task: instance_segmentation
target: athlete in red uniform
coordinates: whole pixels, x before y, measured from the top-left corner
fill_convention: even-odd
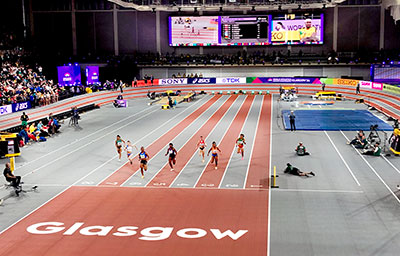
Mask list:
[[[241,153],[242,157],[242,161],[244,157],[244,145],[246,144],[244,136],[244,134],[240,134],[240,136],[236,141],[236,142],[238,149],[237,154]]]
[[[206,161],[204,159],[205,152],[204,151],[204,150],[207,146],[203,138],[203,136],[200,136],[200,140],[198,142],[196,147],[199,149],[199,155],[202,156],[202,162]]]
[[[217,147],[216,142],[214,142],[213,141],[212,146],[209,150],[207,156],[209,156],[209,153],[212,152],[212,156],[211,163],[213,163],[215,159],[215,169],[217,169],[218,161],[218,151],[222,154],[221,150]]]

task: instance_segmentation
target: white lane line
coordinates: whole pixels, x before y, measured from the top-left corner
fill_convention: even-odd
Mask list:
[[[256,126],[256,128],[253,139],[251,151],[249,157],[249,163],[246,170],[246,174],[243,186],[242,188],[245,189],[246,186],[249,173],[249,169],[251,164],[251,160],[253,155],[255,142],[256,137],[259,127],[259,122],[261,117],[261,113],[264,100],[264,96],[262,96],[259,113],[257,121],[255,128]],[[271,114],[271,118],[272,120],[272,116]],[[272,123],[271,126],[272,128]]]
[[[274,189],[271,191],[286,192],[308,192],[325,193],[364,193],[363,191],[355,190],[321,190],[313,189],[315,190],[307,189],[290,189],[276,188],[278,189]]]
[[[339,151],[326,131],[324,131],[325,135],[327,136],[329,140],[332,145],[343,162],[353,178],[359,187],[360,185],[360,184],[358,180],[355,176],[353,172],[350,168],[346,161],[345,160],[342,155]]]
[[[139,118],[125,124],[126,125],[120,126],[120,127],[93,140],[88,143],[85,144],[59,157],[52,160],[53,161],[48,162],[40,167],[35,169],[30,172],[29,172],[22,176],[22,178],[24,178],[34,173],[39,170],[52,164],[80,150],[95,142],[100,140],[109,135],[114,133],[119,130],[153,113],[155,111],[152,111],[144,115]]]
[[[218,186],[220,189],[221,187],[223,182],[226,175],[228,171],[227,171],[229,167],[234,154],[237,151],[236,148],[237,145],[236,145],[233,150],[229,159],[227,165],[220,182]],[[241,130],[239,134],[242,134],[246,123],[247,122],[250,115],[249,115],[253,106],[255,101],[255,96],[252,101],[251,105],[248,112],[247,111],[246,117]],[[246,100],[248,96],[247,95],[245,100]],[[249,160],[248,163],[250,160],[249,158]],[[248,165],[249,167],[249,164]]]
[[[273,94],[271,94],[271,108],[270,127],[270,149],[269,166],[268,183],[268,188],[272,187],[271,186],[271,181],[272,161],[272,135],[273,115]],[[270,254],[270,250],[271,246],[270,244],[271,238],[270,226],[271,228],[271,190],[268,190],[268,236],[267,240],[268,240],[267,244],[268,244],[267,256],[271,255]]]
[[[241,104],[238,109],[224,133],[220,140],[218,141],[217,145],[219,145],[222,141],[223,139],[226,135],[228,131],[236,117],[245,101],[245,100]],[[199,182],[207,167],[209,163],[209,160],[203,169],[194,186],[195,187],[197,187],[198,183]],[[217,127],[220,122],[229,111],[229,110],[234,104],[231,105],[231,106],[226,112],[223,117],[219,120],[218,124],[214,127],[213,132],[216,127]],[[225,166],[224,172],[226,171],[226,167]],[[245,99],[246,99],[248,97],[247,95]],[[236,101],[238,99],[237,97]],[[208,134],[211,135],[211,134],[212,133]],[[222,155],[222,153],[219,154]],[[220,171],[220,169],[217,170]]]
[[[363,160],[375,174],[378,178],[384,185],[387,189],[393,196],[400,205],[400,200],[396,195],[390,188],[382,178],[377,172],[365,158],[353,145],[352,146],[354,149],[359,155]],[[347,139],[345,140],[349,140],[345,134],[341,131],[342,135]]]
[[[169,187],[171,188],[173,184],[174,184],[185,168],[192,160],[197,154],[198,150],[197,148],[196,150],[190,159],[185,165],[175,178],[171,183]],[[216,124],[214,127],[204,139],[205,142],[210,135],[211,135],[218,125],[229,111],[229,108]],[[204,162],[205,166],[204,169],[207,166],[210,160],[210,159]],[[238,98],[238,96],[232,104],[231,107],[232,107],[234,103]],[[245,101],[244,99],[243,103]],[[189,186],[188,188],[190,188]]]
[[[190,109],[194,106],[197,106],[197,103],[196,105],[192,105],[177,115],[168,120],[168,121],[161,126],[149,133],[145,136],[138,140],[137,140],[135,144],[137,144],[145,139],[157,131],[162,128],[164,128],[165,125],[173,121],[184,113],[189,109]],[[98,186],[112,175],[126,164],[127,164],[128,161],[126,161],[126,162],[114,171],[112,172],[104,178],[98,183],[95,185]],[[167,132],[169,131],[169,130],[159,136],[155,141],[159,139],[161,137]],[[130,176],[128,180],[136,173],[138,172],[138,170],[131,176]],[[123,185],[127,180],[122,183]],[[204,103],[204,104],[208,102],[208,100]],[[150,145],[151,145],[154,143],[153,141]],[[216,102],[212,103],[215,104],[215,103]],[[147,146],[146,147],[150,146],[149,145]],[[217,102],[219,99],[216,101]],[[210,98],[209,100],[211,100]],[[199,102],[201,102],[200,100]]]
[[[395,166],[383,155],[381,155],[384,160],[393,168],[400,174],[400,170]]]
[[[20,168],[24,167],[50,155],[57,152],[65,149],[65,148],[75,144],[85,139],[95,135],[113,126],[125,121],[126,120],[140,114],[149,109],[143,109],[143,110],[133,115],[129,116],[103,128],[96,131],[92,133],[74,141],[67,144],[57,149],[43,155],[33,160],[23,164],[15,169],[16,170],[18,170]],[[157,108],[156,110],[149,112],[152,113],[158,110]],[[134,122],[136,119],[133,121],[130,122]],[[140,116],[139,120],[141,118]]]
[[[170,163],[167,162],[153,175],[145,185],[145,187],[149,185],[150,182]],[[217,111],[224,105],[220,105],[222,106],[220,107],[213,112],[210,116],[203,124],[204,125],[200,126],[199,127],[193,134],[197,133],[214,115]],[[192,122],[192,124],[188,126],[178,134],[175,138],[176,138],[183,133],[186,129],[192,125],[194,124]],[[191,140],[189,139],[179,148],[178,152]],[[206,113],[204,112],[197,118],[195,119],[197,120]],[[197,149],[192,156],[191,158],[193,158],[194,154],[195,156],[197,152]],[[182,172],[183,168],[189,163],[187,162],[180,172]],[[227,102],[230,97],[233,97],[231,96],[223,103]],[[234,102],[238,99],[236,98]],[[172,182],[169,186],[171,186]],[[161,151],[157,154],[158,155]]]

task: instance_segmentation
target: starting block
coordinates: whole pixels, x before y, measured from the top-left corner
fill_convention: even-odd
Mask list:
[[[254,89],[252,92],[251,90],[251,94],[254,95],[255,93]]]
[[[164,109],[169,109],[170,108],[169,105],[162,105],[161,108]]]
[[[210,93],[213,95],[216,93],[213,91]]]
[[[230,95],[230,91],[227,91],[227,95]]]

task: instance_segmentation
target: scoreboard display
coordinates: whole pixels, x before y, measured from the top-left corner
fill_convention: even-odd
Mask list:
[[[224,45],[268,45],[269,23],[269,16],[221,16],[221,29],[222,33],[221,44]]]
[[[375,82],[388,83],[400,83],[400,65],[393,65],[377,64],[373,64],[375,65],[371,65],[371,80]]]

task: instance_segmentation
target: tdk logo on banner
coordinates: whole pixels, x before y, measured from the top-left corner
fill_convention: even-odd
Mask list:
[[[238,78],[227,78],[222,80],[226,83],[239,83],[240,81],[240,79]]]
[[[12,105],[8,105],[4,106],[0,106],[0,115],[8,114],[12,113]]]

